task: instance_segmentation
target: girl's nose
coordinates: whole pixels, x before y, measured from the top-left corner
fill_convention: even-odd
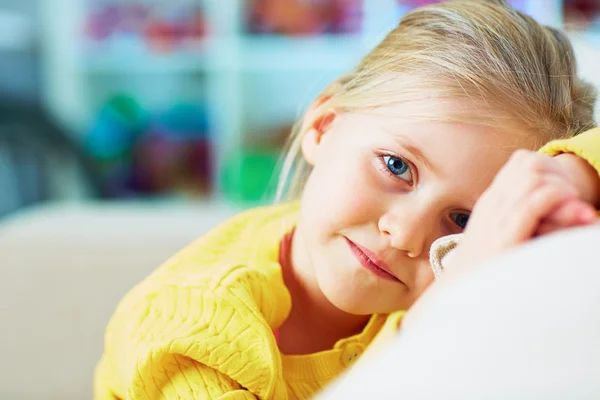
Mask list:
[[[411,258],[418,258],[423,252],[428,250],[427,245],[428,237],[432,236],[434,228],[432,221],[431,211],[424,206],[419,207],[396,207],[383,214],[379,221],[378,226],[381,233],[387,236],[391,246],[403,251]]]

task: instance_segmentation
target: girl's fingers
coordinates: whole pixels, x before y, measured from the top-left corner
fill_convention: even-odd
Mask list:
[[[566,201],[553,211],[545,218],[545,222],[551,223],[565,227],[586,224],[594,221],[596,217],[596,212],[594,208],[587,203],[577,199],[573,199]]]
[[[587,203],[577,199],[572,199],[566,201],[550,213],[547,217],[542,220],[537,229],[535,235],[538,236],[545,235],[557,231],[578,226],[588,225],[595,222],[597,218],[597,212],[592,206]]]
[[[531,238],[540,224],[553,210],[558,208],[564,202],[573,198],[574,194],[554,185],[542,185],[520,201],[515,207],[515,211],[511,219],[513,222],[515,238],[518,242]]]

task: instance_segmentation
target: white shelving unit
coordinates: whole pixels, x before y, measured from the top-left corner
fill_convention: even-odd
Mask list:
[[[208,73],[231,72],[241,73],[252,71],[292,72],[305,70],[338,72],[346,69],[359,59],[361,53],[357,49],[357,37],[337,37],[333,35],[311,38],[301,37],[290,37],[266,36],[246,37],[239,39],[216,38],[203,40],[194,51],[179,51],[166,55],[161,55],[149,50],[144,46],[133,46],[124,50],[115,46],[89,53],[83,57],[78,65],[80,73],[127,73],[132,71],[142,73]],[[124,58],[123,51],[128,51],[128,56]]]
[[[330,81],[353,66],[368,49],[367,30],[358,35],[337,35],[306,37],[286,37],[245,34],[242,29],[244,17],[242,0],[207,0],[203,2],[211,34],[189,51],[177,51],[161,54],[148,50],[144,44],[133,41],[112,43],[99,47],[91,47],[84,41],[82,28],[88,0],[45,0],[42,9],[46,76],[45,100],[54,115],[74,132],[85,133],[94,114],[108,92],[119,87],[138,95],[152,107],[168,101],[175,94],[194,97],[211,106],[212,137],[216,140],[216,157],[218,166],[227,152],[238,147],[245,136],[273,124],[291,122],[319,91]],[[394,2],[380,0],[378,8],[387,2],[388,13],[395,8]],[[255,115],[262,115],[264,124],[256,120]],[[248,93],[253,88],[261,93]],[[371,33],[377,24],[371,23]],[[380,23],[380,31],[386,29]]]
[[[42,7],[45,59],[45,102],[55,116],[75,132],[85,132],[104,95],[114,89],[121,88],[137,93],[152,106],[164,104],[174,92],[203,101],[211,107],[212,135],[216,142],[216,162],[219,167],[230,150],[238,148],[247,136],[293,120],[332,79],[349,69],[398,22],[399,14],[396,0],[364,0],[364,13],[363,29],[360,34],[304,37],[251,36],[243,32],[244,0],[203,0],[211,36],[196,45],[194,51],[178,51],[162,54],[151,52],[138,43],[116,43],[100,48],[91,48],[83,42],[82,25],[88,0],[43,0]],[[554,25],[560,24],[561,0],[527,0],[526,9],[544,22]]]

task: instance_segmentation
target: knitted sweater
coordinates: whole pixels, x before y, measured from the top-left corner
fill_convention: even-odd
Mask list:
[[[233,218],[183,250],[128,293],[119,305],[108,326],[105,339],[105,352],[96,370],[95,399],[309,399],[356,360],[383,326],[387,317],[383,315],[373,315],[361,334],[341,340],[330,350],[308,355],[281,355],[272,332],[286,320],[291,308],[291,297],[284,284],[279,260],[279,245],[282,237],[294,227],[299,206],[291,204],[255,209]]]

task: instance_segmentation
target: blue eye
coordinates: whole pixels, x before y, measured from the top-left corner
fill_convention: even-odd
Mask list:
[[[463,213],[453,213],[449,216],[455,224],[462,229],[465,229],[467,225],[470,215]]]
[[[409,166],[403,159],[396,157],[386,155],[383,156],[383,160],[388,170],[394,175],[408,182],[412,182],[413,180],[412,172]]]

